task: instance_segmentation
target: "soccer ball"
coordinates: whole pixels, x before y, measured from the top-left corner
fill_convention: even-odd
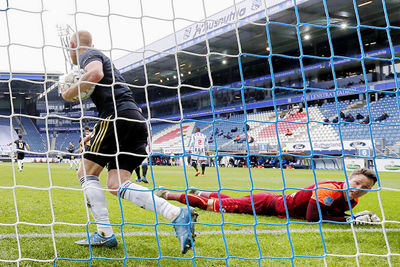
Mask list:
[[[63,79],[64,88],[68,88],[74,84],[75,84],[79,82],[81,77],[84,73],[84,70],[82,69],[73,69],[70,73],[64,76]],[[94,84],[91,88],[84,92],[82,90],[80,93],[80,98],[82,101],[88,99],[91,95],[93,92],[95,88],[95,86]],[[74,98],[73,97],[73,101],[79,101],[79,95]]]

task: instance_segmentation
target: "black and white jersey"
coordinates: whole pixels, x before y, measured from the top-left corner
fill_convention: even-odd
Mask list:
[[[26,144],[26,142],[20,139],[16,140],[13,142],[16,144],[16,148],[19,150],[25,150]]]
[[[69,145],[71,146],[67,147],[67,151],[70,153],[72,153],[76,150],[75,149],[74,145]]]

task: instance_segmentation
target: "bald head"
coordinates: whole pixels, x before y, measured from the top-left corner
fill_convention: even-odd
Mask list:
[[[79,46],[86,46],[91,47],[92,45],[92,38],[91,33],[85,30],[81,30],[75,33],[74,33],[71,39],[71,42],[74,42],[77,47],[79,43]],[[79,42],[77,41],[77,37],[79,38]]]
[[[70,42],[70,48],[73,48],[69,51],[71,59],[74,65],[77,65],[79,55],[83,53],[83,52],[87,50],[87,47],[92,47],[92,38],[91,33],[85,30],[80,30],[72,35]],[[75,49],[79,47],[79,49]]]

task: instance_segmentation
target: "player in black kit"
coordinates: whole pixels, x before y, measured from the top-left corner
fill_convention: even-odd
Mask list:
[[[66,156],[66,157],[69,161],[70,167],[71,170],[72,168],[73,163],[75,165],[75,169],[78,170],[78,165],[75,159],[75,156],[71,154],[75,152],[75,147],[72,142],[71,140],[69,143],[69,145],[66,149],[68,153]]]
[[[154,195],[148,188],[130,182],[132,172],[143,160],[147,156],[146,149],[148,133],[144,118],[133,98],[132,91],[125,84],[125,80],[109,59],[101,52],[92,48],[92,35],[87,31],[79,31],[72,36],[69,49],[71,59],[74,65],[78,65],[84,72],[79,82],[68,87],[60,86],[60,90],[63,98],[68,101],[73,101],[79,94],[78,89],[82,93],[87,92],[95,85],[94,90],[90,97],[97,109],[99,120],[90,135],[84,138],[85,147],[83,153],[83,160],[77,174],[86,196],[88,206],[95,220],[98,231],[94,233],[87,239],[77,241],[76,244],[85,245],[115,247],[117,242],[110,223],[105,194],[99,181],[99,177],[104,167],[108,166],[107,186],[111,193],[119,197],[126,199],[143,208],[152,211],[156,211],[173,223],[179,241],[181,252],[186,253],[194,240],[194,226],[192,222],[196,220],[197,214],[193,208],[175,206],[165,200]]]
[[[30,150],[30,146],[26,142],[22,140],[22,136],[20,133],[18,136],[18,139],[8,144],[9,146],[15,143],[17,151],[16,153],[16,157],[19,171],[22,172],[23,168],[23,162],[25,155],[26,154],[24,152],[26,147],[29,152]]]

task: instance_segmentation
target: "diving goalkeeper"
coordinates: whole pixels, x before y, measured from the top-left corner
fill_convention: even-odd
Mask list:
[[[256,193],[252,194],[255,214],[260,215],[276,216],[286,218],[285,200],[289,218],[303,219],[310,221],[318,221],[322,219],[326,221],[349,222],[356,224],[361,224],[380,221],[379,217],[374,213],[369,211],[365,211],[354,214],[354,218],[344,212],[350,210],[349,203],[353,209],[358,203],[359,198],[367,193],[373,186],[376,182],[377,178],[374,172],[364,168],[353,170],[348,180],[349,188],[346,182],[330,181],[323,181],[318,183],[318,190],[314,184],[307,187],[303,190],[290,194],[284,196],[273,193]],[[231,197],[223,193],[211,192],[204,192],[196,190],[192,190],[186,195],[190,205],[205,210],[220,212],[253,214],[251,196],[237,197]],[[184,193],[175,193],[162,189],[158,189],[155,194],[168,200],[175,200],[186,204],[186,197]],[[321,212],[320,216],[317,203],[318,201]]]

